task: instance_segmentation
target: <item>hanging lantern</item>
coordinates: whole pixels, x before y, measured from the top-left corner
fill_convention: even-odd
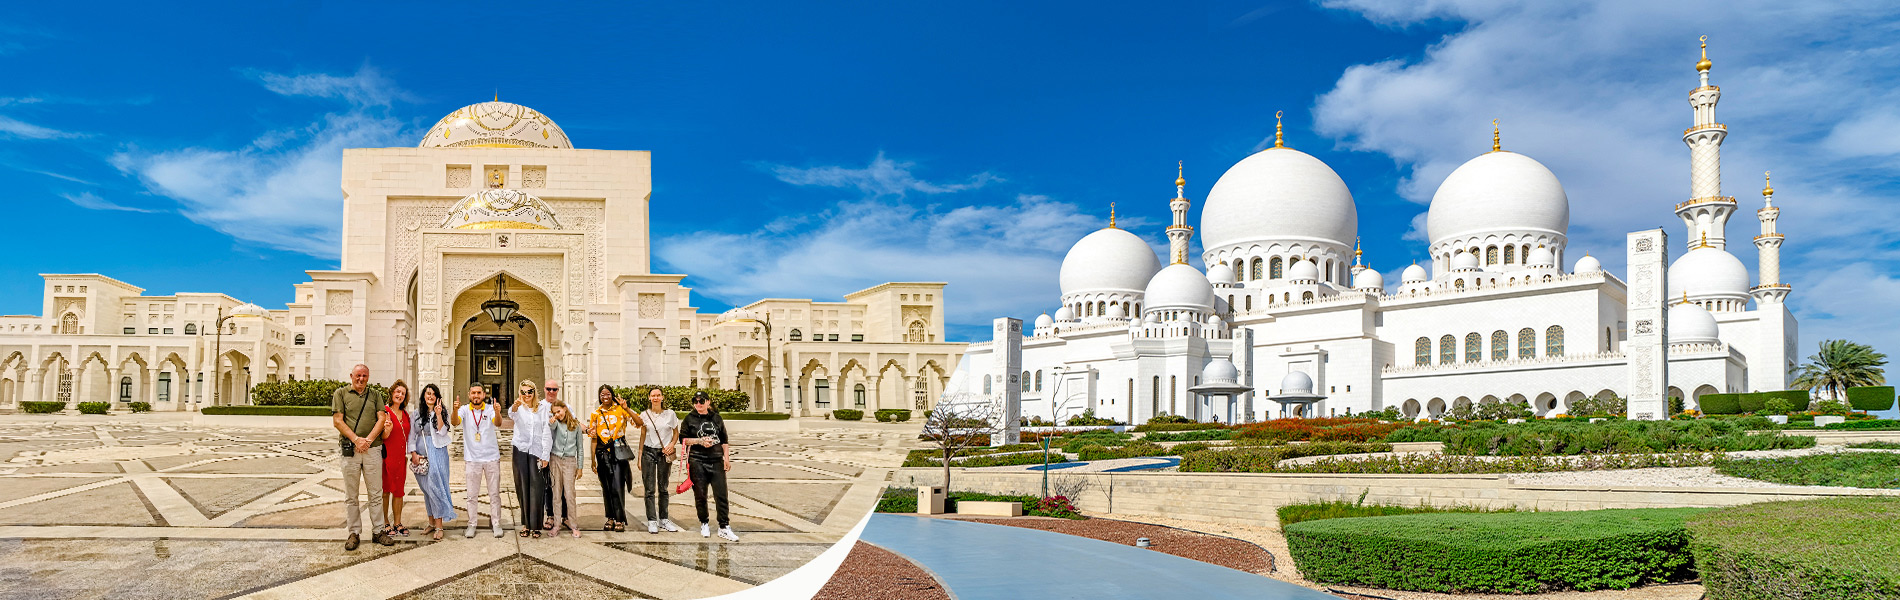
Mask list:
[[[494,298],[484,302],[481,308],[498,327],[506,322],[518,312],[519,306],[517,302],[507,299],[505,289],[505,275],[497,275],[497,294]]]

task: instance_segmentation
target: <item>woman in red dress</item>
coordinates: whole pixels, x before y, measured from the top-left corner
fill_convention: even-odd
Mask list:
[[[384,431],[383,506],[385,511],[386,533],[392,535],[408,536],[410,532],[402,523],[403,505],[409,465],[407,448],[411,427],[411,418],[407,404],[409,390],[405,382],[398,380],[390,387],[389,404],[385,408],[389,425]]]

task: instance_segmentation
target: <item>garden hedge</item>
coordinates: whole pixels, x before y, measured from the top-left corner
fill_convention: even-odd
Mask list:
[[[1740,401],[1742,394],[1726,393],[1713,393],[1704,395],[1698,401],[1701,412],[1712,415],[1739,414],[1743,412]]]
[[[108,413],[111,404],[105,402],[79,402],[78,409],[81,414],[96,415],[104,415]]]
[[[1690,546],[1710,600],[1759,600],[1793,598],[1828,600],[1900,598],[1900,498],[1856,497],[1751,504],[1714,510],[1692,518],[1686,523],[1693,540]]]
[[[1688,552],[1689,536],[1683,521],[1708,509],[1676,508],[1668,509],[1619,509],[1567,512],[1483,513],[1436,513],[1307,521],[1287,526],[1284,531],[1296,567],[1306,578],[1323,583],[1435,592],[1537,593],[1560,590],[1624,589],[1643,584],[1692,580],[1696,575]]]
[[[1745,393],[1739,395],[1738,402],[1740,411],[1744,413],[1757,413],[1763,411],[1765,408],[1766,397],[1762,394],[1758,393]]]
[[[317,416],[328,417],[332,415],[330,407],[326,405],[321,407],[305,406],[213,406],[201,408],[200,413],[207,415],[257,415],[280,416]]]
[[[905,409],[879,409],[874,412],[874,416],[878,422],[903,422],[908,421],[911,417],[912,411]]]
[[[1779,391],[1756,392],[1742,395],[1741,408],[1748,412],[1754,412],[1765,409],[1768,400],[1777,397],[1789,400],[1793,406],[1793,411],[1800,412],[1808,410],[1812,401],[1810,392],[1806,390],[1781,390]],[[1752,411],[1749,406],[1757,406]]]
[[[1749,434],[1737,419],[1700,419],[1688,421],[1609,421],[1594,423],[1583,421],[1535,421],[1510,425],[1472,424],[1448,434],[1444,450],[1445,454],[1523,456],[1592,454],[1597,453],[1651,453],[1689,450],[1702,451],[1734,451],[1803,448],[1814,446],[1814,438],[1779,436],[1773,433]]]
[[[787,420],[791,418],[790,413],[760,412],[731,412],[719,411],[719,416],[724,420]],[[691,410],[675,411],[677,416],[684,420]]]
[[[150,403],[141,401],[130,402],[128,406],[132,412],[137,413],[151,412],[152,410]]]
[[[1861,411],[1883,411],[1892,408],[1895,403],[1895,388],[1891,386],[1848,388],[1847,393],[1847,400],[1853,409]]]
[[[47,414],[56,413],[64,410],[66,405],[64,402],[38,401],[23,401],[19,403],[22,410],[27,413],[32,414]]]
[[[691,399],[695,392],[703,391],[708,394],[713,409],[723,413],[735,413],[749,410],[751,405],[749,395],[743,391],[675,386],[638,385],[630,387],[614,387],[614,392],[621,397],[630,399],[631,405],[637,408],[643,408],[647,406],[649,390],[656,386],[662,390],[666,408],[677,411],[691,411]],[[597,388],[587,392],[590,398],[597,394]]]
[[[864,414],[862,410],[852,409],[837,409],[831,412],[834,419],[855,421],[862,420]]]
[[[335,390],[349,384],[343,381],[326,380],[305,380],[255,383],[251,388],[252,404],[259,406],[288,406],[329,407]],[[371,383],[368,388],[381,392],[387,397],[388,389],[381,384]],[[420,391],[412,386],[411,391],[412,397]]]
[[[1322,442],[1296,445],[1245,447],[1230,450],[1210,449],[1183,453],[1179,468],[1180,472],[1272,472],[1281,460],[1310,456],[1388,452],[1392,449],[1390,444],[1379,442],[1364,443],[1344,442]]]

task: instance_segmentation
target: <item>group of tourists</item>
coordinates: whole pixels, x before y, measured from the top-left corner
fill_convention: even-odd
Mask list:
[[[425,385],[415,401],[407,384],[399,380],[389,386],[387,397],[370,387],[368,366],[358,364],[351,371],[349,384],[333,392],[333,423],[339,434],[345,497],[346,551],[360,546],[361,523],[360,488],[371,503],[372,542],[392,546],[395,537],[412,535],[401,517],[409,474],[413,473],[423,496],[429,523],[421,534],[440,541],[457,512],[449,490],[450,446],[460,430],[468,509],[465,537],[476,536],[480,495],[486,489],[493,537],[503,537],[499,429],[512,430],[510,469],[518,507],[517,530],[520,537],[556,537],[564,524],[575,538],[581,537],[575,488],[584,464],[594,472],[602,489],[606,523],[602,531],[626,532],[625,498],[638,471],[644,494],[647,533],[681,531],[668,515],[671,471],[680,463],[691,481],[702,538],[714,534],[707,496],[713,500],[719,537],[738,541],[730,526],[726,473],[733,466],[726,428],[705,392],[697,392],[684,420],[667,408],[660,388],[649,390],[644,408],[634,409],[607,384],[598,389],[598,407],[582,421],[560,398],[560,382],[521,381],[516,398],[505,407],[480,384],[471,385],[464,397],[445,398],[436,384]]]

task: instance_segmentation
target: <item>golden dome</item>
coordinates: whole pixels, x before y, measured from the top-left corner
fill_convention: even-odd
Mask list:
[[[1765,171],[1764,174],[1765,183],[1764,188],[1762,191],[1762,195],[1767,196],[1771,196],[1774,194],[1774,190],[1771,185],[1771,179],[1770,172]]]
[[[417,147],[542,148],[572,149],[573,145],[562,129],[543,114],[525,106],[497,100],[470,105],[456,110],[443,118],[428,131]]]
[[[1175,183],[1177,187],[1184,187],[1186,182],[1184,178],[1184,173],[1182,163],[1178,160],[1177,167],[1177,179]]]
[[[1707,56],[1706,47],[1707,36],[1705,35],[1700,37],[1701,45],[1701,60],[1695,65],[1698,72],[1706,72],[1711,69],[1712,63]]]

